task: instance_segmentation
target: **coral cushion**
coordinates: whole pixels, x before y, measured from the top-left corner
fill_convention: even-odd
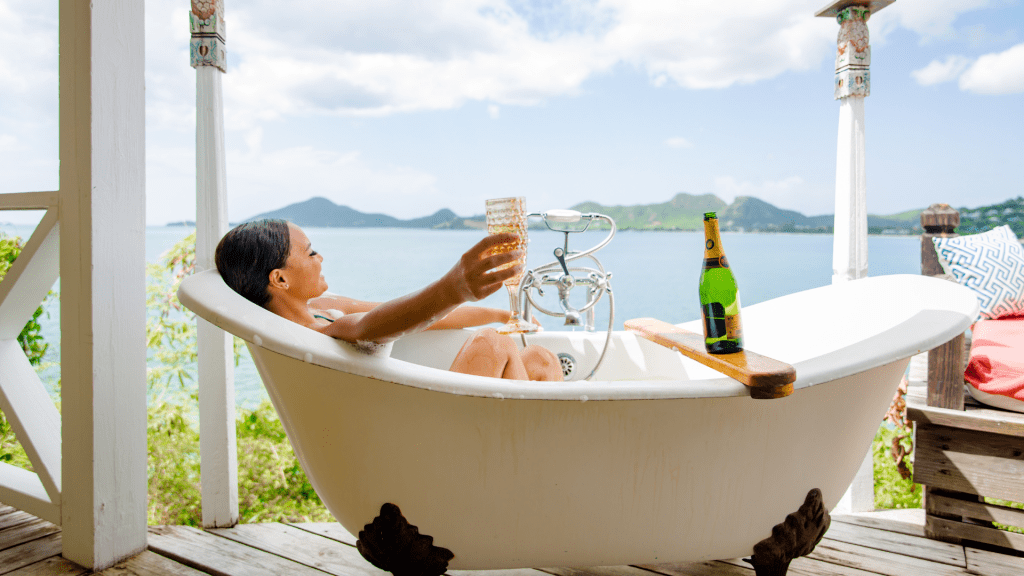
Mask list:
[[[1024,317],[980,321],[975,325],[973,331],[973,340],[968,365],[965,371],[965,379],[968,384],[968,390],[979,402],[1024,413]]]

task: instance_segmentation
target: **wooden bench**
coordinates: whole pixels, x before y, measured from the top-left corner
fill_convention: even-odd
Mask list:
[[[993,528],[991,522],[1024,527],[1024,510],[986,503],[984,497],[1024,503],[1024,414],[987,407],[974,401],[965,391],[963,372],[966,366],[967,348],[962,334],[948,343],[928,352],[927,386],[925,394],[907,395],[907,415],[915,424],[914,482],[924,484],[925,532],[931,538],[959,544],[965,540],[1024,551],[1024,535]],[[943,275],[931,238],[956,236],[953,231],[959,223],[959,214],[947,205],[933,205],[920,216],[925,232],[922,237],[922,274],[934,276]]]

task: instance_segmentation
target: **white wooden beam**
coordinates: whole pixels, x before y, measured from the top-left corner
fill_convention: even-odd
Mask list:
[[[850,96],[841,100],[837,154],[833,256],[833,283],[843,282],[868,277],[868,260],[865,151],[864,97]]]
[[[56,208],[47,211],[0,284],[0,340],[16,339],[59,277],[59,233],[58,214]]]
[[[0,340],[0,386],[0,406],[10,423],[17,437],[33,465],[51,503],[59,505],[61,500],[61,422],[60,415],[16,339]]]
[[[144,3],[124,0],[66,0],[59,3],[60,220],[62,240],[60,248],[63,478],[61,511],[63,557],[98,571],[146,549],[147,456],[146,435],[145,262]]]
[[[215,247],[228,228],[222,85],[221,75],[226,69],[225,28],[222,2],[210,4],[210,12],[197,13],[195,4],[190,14],[191,46],[191,65],[196,68],[197,90],[196,172],[197,176],[197,230],[196,263],[197,272],[214,268]],[[210,323],[198,318],[197,341],[200,431],[202,512],[204,527],[230,527],[238,522],[237,448],[235,426],[235,401],[233,375],[233,342],[231,336]]]
[[[0,210],[35,210],[52,208],[57,206],[59,193],[55,191],[48,192],[32,192],[6,193],[0,194]]]
[[[870,95],[870,71],[871,55],[867,22],[872,14],[892,4],[895,0],[835,0],[818,12],[815,16],[835,18],[840,27],[837,39],[834,85],[834,98],[841,101],[840,106],[837,152],[833,249],[833,283],[839,283],[868,277],[868,236],[866,197],[865,132],[864,99]],[[862,512],[874,509],[873,459],[870,448],[851,485],[842,499],[840,507],[842,511]]]
[[[0,487],[0,501],[55,524],[60,525],[62,515],[60,506],[56,505],[49,501],[46,491],[37,475],[21,468],[4,463],[0,463],[0,478],[4,479]]]

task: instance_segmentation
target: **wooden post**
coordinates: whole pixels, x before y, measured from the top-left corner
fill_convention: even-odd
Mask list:
[[[928,406],[958,410],[964,410],[963,364],[964,358],[964,335],[962,334],[928,352],[927,395],[926,401]],[[958,211],[946,204],[933,204],[921,213],[920,219],[924,232],[921,238],[921,256],[922,274],[929,276],[942,276],[944,271],[939,261],[933,240],[936,236],[942,238],[957,237],[955,230],[959,224],[960,218]],[[968,495],[944,491],[931,485],[924,485],[922,506],[926,509],[926,521],[925,530],[928,537],[960,545],[961,538],[942,532],[943,520],[959,523],[964,521],[963,516],[943,509],[940,504],[944,498]],[[933,426],[917,424],[915,435],[915,444],[920,454],[922,445],[918,440],[922,434],[931,430]],[[915,470],[915,481],[923,475]]]
[[[959,410],[964,410],[964,388],[963,384],[964,364],[964,337],[962,334],[949,342],[929,351],[928,356],[928,371],[927,402],[929,406]],[[944,273],[938,259],[934,244],[932,239],[936,237],[956,237],[955,229],[959,225],[960,217],[957,211],[946,204],[933,204],[921,213],[920,219],[924,232],[921,239],[922,275],[938,276]]]
[[[196,68],[197,94],[196,166],[197,172],[197,225],[196,264],[197,272],[214,268],[215,247],[228,227],[221,76],[226,70],[225,26],[223,0],[205,1],[193,0],[189,16],[191,33],[190,54],[191,65]],[[233,382],[233,341],[230,335],[204,320],[198,319],[198,379],[200,407],[201,482],[203,526],[208,527],[230,527],[238,522],[237,454],[235,427],[235,402]]]
[[[833,283],[845,282],[866,277],[868,273],[864,100],[870,93],[870,49],[867,22],[870,16],[896,0],[836,0],[818,12],[815,16],[835,18],[840,26],[837,42],[837,54],[835,63],[834,98],[840,101],[840,108],[837,150],[833,252]],[[851,485],[841,501],[841,507],[851,512],[874,510],[873,460],[870,447]]]
[[[113,0],[59,2],[59,180],[61,308],[62,490],[61,514],[63,556],[97,572],[145,549],[147,490],[145,292],[145,176],[144,3]]]

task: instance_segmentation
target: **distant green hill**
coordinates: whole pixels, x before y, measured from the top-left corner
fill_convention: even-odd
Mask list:
[[[1019,239],[1024,239],[1024,197],[1019,196],[997,204],[974,208],[958,207],[960,214],[960,225],[956,231],[961,234],[971,234],[983,232],[1004,225],[1009,225]]]
[[[680,193],[667,202],[655,204],[624,206],[605,206],[595,202],[583,202],[570,208],[584,213],[593,212],[609,215],[615,222],[618,229],[650,230],[696,230],[702,228],[703,213],[710,211],[721,211],[727,207],[726,203],[714,195],[708,194],[698,196]]]
[[[760,199],[748,196],[737,197],[730,205],[712,194],[696,195],[680,193],[665,203],[606,206],[596,202],[582,202],[570,208],[583,212],[597,212],[611,216],[620,230],[702,230],[703,213],[717,211],[722,229],[737,231],[757,231],[831,233],[834,223],[834,215],[805,216],[797,211],[782,209]],[[327,227],[374,227],[452,229],[485,228],[483,215],[461,217],[446,208],[432,215],[409,220],[401,220],[388,215],[363,213],[346,206],[338,206],[326,198],[316,197],[259,215],[252,218],[284,218],[302,226]],[[981,232],[1008,223],[1018,236],[1024,236],[1024,198],[1019,197],[998,204],[976,208],[960,208],[961,216],[960,234]],[[920,209],[885,216],[868,215],[869,232],[877,234],[920,234]]]
[[[401,220],[385,214],[363,213],[348,207],[337,205],[325,198],[315,197],[308,200],[292,204],[279,209],[257,215],[249,219],[278,218],[288,220],[301,226],[318,227],[373,227],[451,229],[465,229],[469,227],[464,220],[448,209],[443,209],[430,216],[407,220]]]

